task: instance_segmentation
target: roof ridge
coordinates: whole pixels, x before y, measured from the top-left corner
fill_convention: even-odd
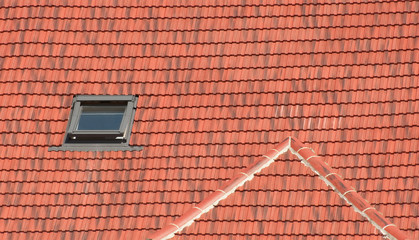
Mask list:
[[[277,147],[267,152],[268,153],[245,169],[241,171],[234,177],[198,204],[173,222],[148,237],[148,239],[168,239],[174,236],[174,234],[180,231],[184,228],[192,224],[194,220],[210,210],[222,200],[226,198],[238,188],[244,184],[247,181],[251,180],[255,174],[271,164],[278,156],[284,153],[288,150],[290,145],[289,138],[284,139]]]
[[[316,154],[312,148],[306,146],[297,139],[290,136],[285,139],[277,146],[269,151],[259,159],[243,170],[211,194],[198,204],[171,223],[150,235],[147,239],[157,240],[169,239],[173,237],[175,233],[179,232],[184,228],[192,224],[194,220],[198,218],[203,214],[209,211],[222,200],[226,198],[247,181],[251,180],[256,173],[260,172],[263,168],[267,167],[277,159],[282,154],[289,150],[300,159],[302,163],[308,167],[314,172],[343,199],[353,207],[355,211],[359,213],[370,221],[386,238],[394,240],[405,240],[409,238],[392,223],[373,207],[363,198],[337,173],[331,168]]]
[[[314,172],[343,199],[354,208],[355,211],[359,213],[378,229],[386,238],[393,240],[405,240],[409,238],[404,233],[400,231],[398,227],[385,218],[383,214],[379,212],[373,207],[361,196],[357,193],[355,189],[348,184],[338,173],[334,172],[332,168],[318,156],[312,148],[306,146],[297,139],[295,138],[289,137],[290,141],[290,145],[289,147],[290,151],[300,159],[302,163],[308,167]]]

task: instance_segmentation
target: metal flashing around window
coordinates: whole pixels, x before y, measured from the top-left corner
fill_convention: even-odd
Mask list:
[[[48,151],[127,151],[142,150],[141,146],[128,146],[136,107],[137,97],[132,95],[128,96],[116,95],[112,96],[104,95],[79,95],[74,97],[71,112],[64,140],[62,146],[54,147],[50,147]]]

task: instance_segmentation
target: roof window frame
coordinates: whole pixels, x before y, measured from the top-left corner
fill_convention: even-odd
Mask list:
[[[142,150],[143,146],[129,146],[129,144],[138,97],[134,95],[76,95],[73,99],[71,110],[63,143],[61,146],[50,147],[48,151],[127,151]],[[83,106],[125,106],[125,108],[119,129],[115,130],[81,130],[77,129],[81,118]]]

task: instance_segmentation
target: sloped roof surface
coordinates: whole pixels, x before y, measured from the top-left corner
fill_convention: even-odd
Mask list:
[[[287,136],[293,136],[310,146],[366,199],[412,239],[419,239],[418,214],[418,147],[419,3],[415,1],[356,1],[301,3],[285,1],[65,1],[59,4],[51,1],[0,1],[0,134],[0,239],[111,239],[144,238],[181,215],[240,170],[249,165]],[[177,235],[176,239],[383,239],[379,232],[292,155],[284,155],[208,213]],[[72,99],[74,94],[138,94],[139,98],[130,145],[144,145],[144,151],[120,152],[48,152],[48,146],[61,146],[69,116]]]

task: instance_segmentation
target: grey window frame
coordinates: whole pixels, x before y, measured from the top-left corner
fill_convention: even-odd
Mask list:
[[[138,96],[130,95],[76,95],[73,100],[70,116],[62,146],[54,146],[49,148],[49,151],[129,151],[142,150],[143,146],[128,146],[129,142],[137,103]],[[107,106],[111,106],[116,103],[121,102],[126,102],[125,109],[119,130],[77,130],[81,114],[83,104],[97,104],[99,101],[99,105]]]

